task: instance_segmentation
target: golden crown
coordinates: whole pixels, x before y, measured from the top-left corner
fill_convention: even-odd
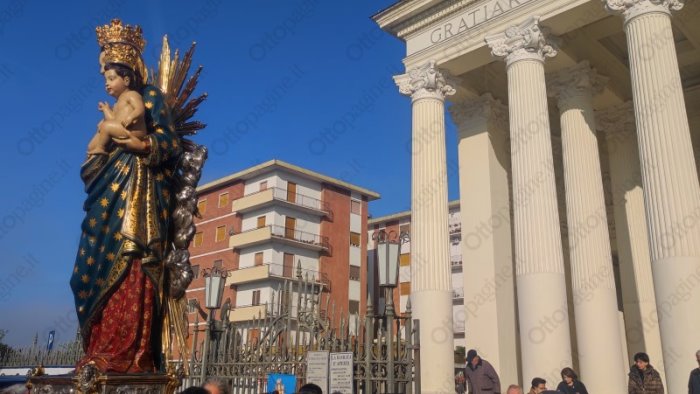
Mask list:
[[[146,43],[140,26],[123,25],[120,19],[113,19],[110,24],[98,27],[96,29],[98,43],[104,53],[104,59],[106,63],[119,63],[127,65],[136,71],[142,71],[143,63],[141,59],[141,55],[144,49]]]

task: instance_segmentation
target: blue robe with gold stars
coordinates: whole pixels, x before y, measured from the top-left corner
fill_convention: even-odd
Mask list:
[[[134,259],[140,259],[142,268],[157,290],[155,297],[157,307],[163,296],[163,272],[162,261],[172,233],[170,215],[174,207],[175,175],[181,152],[180,139],[174,131],[169,110],[159,89],[147,84],[142,93],[146,110],[146,121],[151,148],[148,153],[140,154],[116,148],[107,156],[95,156],[84,163],[81,169],[81,176],[85,183],[87,198],[84,204],[86,214],[82,224],[82,233],[70,283],[74,296],[81,331],[86,347],[90,337],[91,321],[96,317],[124,278]]]

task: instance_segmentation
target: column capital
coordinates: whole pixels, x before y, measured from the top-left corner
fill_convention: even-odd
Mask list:
[[[571,67],[552,73],[547,76],[547,80],[548,96],[557,98],[559,102],[559,106],[566,105],[566,102],[572,98],[588,94],[594,96],[602,93],[609,79],[597,73],[597,71],[591,67],[588,61],[583,61]]]
[[[520,60],[536,60],[542,62],[548,57],[554,57],[557,53],[558,40],[550,35],[547,28],[540,26],[539,22],[540,16],[533,16],[518,25],[513,25],[501,33],[492,35],[485,37],[486,44],[491,48],[493,56],[505,59],[507,66]]]
[[[635,131],[635,122],[634,109],[632,101],[627,101],[625,103],[604,109],[595,112],[596,118],[596,127],[603,132],[607,138],[610,138],[627,136]]]
[[[458,128],[458,132],[461,133],[463,128],[473,122],[483,122],[491,125],[500,130],[507,130],[508,124],[508,108],[498,100],[493,97],[489,92],[478,97],[469,99],[454,103],[450,106],[449,111],[455,124]]]
[[[638,16],[650,13],[665,13],[670,15],[672,11],[678,11],[683,8],[685,0],[602,0],[607,11],[613,13],[621,13],[625,19],[625,23]]]
[[[451,95],[455,94],[457,82],[447,71],[437,68],[434,59],[423,65],[412,69],[406,73],[394,76],[394,80],[399,89],[400,93],[411,97],[413,101],[425,98],[430,98],[444,101],[445,97]]]

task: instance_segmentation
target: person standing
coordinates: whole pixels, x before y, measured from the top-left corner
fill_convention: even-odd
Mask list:
[[[660,374],[650,364],[649,356],[646,353],[640,352],[634,355],[635,364],[631,366],[629,374],[628,391],[629,394],[664,394],[664,389]]]
[[[542,378],[538,377],[536,377],[532,379],[531,384],[531,388],[528,394],[540,394],[547,390],[546,385],[546,380]]]
[[[511,384],[508,388],[506,392],[506,394],[523,394],[523,390],[520,386],[515,384]]]
[[[568,367],[562,369],[561,374],[562,380],[557,387],[557,391],[566,394],[588,394],[587,390],[585,386],[582,382],[578,380],[578,377],[574,370]]]
[[[700,368],[696,368],[691,371],[688,386],[688,394],[700,394]],[[700,349],[695,354],[697,362],[700,366]]]
[[[210,378],[206,380],[206,381],[203,387],[211,394],[229,394],[229,390],[227,384],[223,381],[217,378]]]
[[[468,389],[470,394],[501,394],[500,380],[494,368],[488,361],[483,359],[478,355],[476,350],[472,349],[467,352],[465,371],[465,376]]]

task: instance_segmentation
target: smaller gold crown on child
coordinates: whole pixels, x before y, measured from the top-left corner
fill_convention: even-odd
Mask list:
[[[146,42],[144,39],[141,27],[137,25],[123,25],[120,19],[112,19],[111,23],[107,25],[97,27],[96,30],[98,43],[105,55],[104,59],[106,63],[119,63],[124,64],[130,67],[134,70],[139,70],[142,64],[141,55],[144,49]]]

